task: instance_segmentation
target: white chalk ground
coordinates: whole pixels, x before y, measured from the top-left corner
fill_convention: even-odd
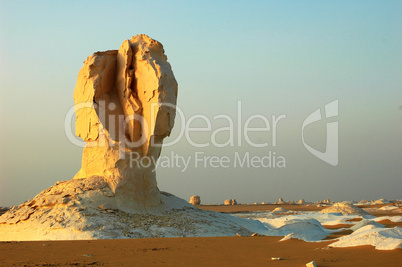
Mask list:
[[[75,179],[58,183],[40,193],[32,199],[8,211],[0,217],[0,241],[58,240],[100,239],[142,238],[161,237],[204,236],[233,236],[237,234],[249,236],[255,232],[260,232],[266,229],[260,221],[242,219],[237,217],[210,211],[200,210],[183,200],[168,193],[162,193],[162,205],[155,208],[148,208],[141,210],[137,207],[126,205],[131,202],[124,196],[114,194],[102,177],[94,177],[85,179]]]
[[[349,235],[342,237],[336,242],[329,245],[332,247],[351,247],[365,245],[370,245],[375,246],[376,249],[381,250],[391,250],[399,248],[402,248],[402,239],[401,241],[402,233],[402,228],[400,227],[388,228],[378,227],[374,225],[366,225]]]
[[[283,236],[283,240],[294,238],[310,241],[320,241],[330,234],[339,231],[326,229],[322,225],[350,224],[355,232],[336,241],[329,246],[343,247],[365,245],[371,245],[383,250],[402,248],[402,231],[400,227],[386,228],[376,222],[381,220],[388,219],[394,222],[402,222],[402,216],[389,216],[378,218],[370,215],[358,208],[350,207],[350,203],[335,205],[337,213],[305,212],[281,213],[265,212],[242,213],[231,215],[198,209],[181,199],[167,193],[162,193],[163,205],[157,209],[139,212],[137,208],[120,204],[127,203],[125,199],[113,193],[102,178],[94,177],[93,179],[75,180],[61,182],[43,191],[34,198],[8,211],[0,217],[0,241],[55,240],[102,239],[199,236],[234,236],[238,234],[244,236],[249,236],[254,233],[271,236]],[[365,218],[360,222],[353,222],[347,221],[354,218]],[[394,208],[382,209],[388,212]],[[344,214],[352,212],[358,214]]]
[[[397,206],[393,206],[389,205],[391,206],[384,206],[380,208],[365,208],[365,211],[370,212],[374,212],[374,211],[378,213],[385,213],[389,214],[396,213],[402,213],[402,207]]]
[[[390,250],[398,248],[402,248],[402,227],[386,228],[376,222],[387,219],[394,222],[402,222],[402,216],[388,216],[378,217],[363,215],[344,215],[340,213],[301,212],[298,214],[287,215],[281,216],[277,214],[269,212],[256,212],[254,213],[242,213],[234,214],[235,216],[257,220],[263,223],[267,230],[259,233],[270,236],[284,236],[283,241],[291,238],[295,238],[307,241],[320,241],[328,235],[332,233],[337,232],[343,229],[350,229],[354,231],[352,234],[342,237],[335,242],[329,245],[335,247],[351,247],[365,245],[371,245],[380,250]],[[352,228],[343,228],[334,230],[326,229],[322,225],[336,225],[338,224],[350,224]],[[364,218],[359,222],[355,222],[347,221],[356,218]]]

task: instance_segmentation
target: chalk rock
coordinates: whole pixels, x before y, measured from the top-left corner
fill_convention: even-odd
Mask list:
[[[22,237],[18,233],[19,229],[30,227],[35,230],[37,235],[43,234],[51,228],[57,227],[76,229],[77,225],[89,226],[94,223],[83,218],[84,209],[104,207],[103,211],[109,213],[118,210],[129,213],[165,212],[171,208],[165,203],[156,183],[155,163],[159,156],[164,138],[170,135],[174,122],[178,86],[161,44],[145,35],[141,34],[123,42],[120,49],[94,53],[85,60],[84,65],[79,72],[74,94],[76,121],[76,135],[84,140],[86,144],[83,150],[82,165],[80,170],[75,176],[73,180],[57,183],[27,202],[6,212],[1,218],[0,222],[3,233],[9,231],[5,227],[9,225],[15,233],[10,239]],[[48,224],[36,224],[46,217]],[[72,219],[66,221],[66,216]]]
[[[279,208],[276,208],[272,211],[275,213],[284,213],[289,211],[287,210],[282,207],[277,207]]]
[[[357,207],[352,204],[348,202],[338,202],[329,207],[326,208],[320,211],[322,213],[341,213],[344,215],[357,215],[368,216],[372,216],[371,214],[358,207]]]
[[[306,204],[305,203],[304,199],[300,199],[297,203],[300,205]]]
[[[234,199],[228,199],[224,201],[224,205],[237,205],[237,201]]]
[[[111,196],[112,192],[105,179],[98,177],[82,179],[75,179],[61,182],[43,191],[32,199],[8,211],[0,217],[0,241],[61,240],[116,239],[131,238],[172,237],[191,236],[233,236],[237,233],[249,237],[253,232],[244,227],[250,225],[247,220],[236,218],[229,215],[198,209],[183,200],[165,192],[161,192],[163,204],[158,210],[150,209],[145,212],[125,212],[119,208],[119,202],[122,201],[121,196]],[[255,227],[260,227],[259,223],[255,222]]]
[[[114,238],[140,238],[194,236],[233,236],[237,233],[244,236],[250,236],[254,231],[247,230],[261,228],[262,224],[220,213],[198,209],[186,201],[165,192],[160,192],[157,186],[154,165],[160,154],[163,139],[170,134],[174,123],[177,92],[177,84],[161,44],[145,35],[137,35],[123,42],[119,50],[98,52],[88,57],[79,73],[74,95],[76,118],[76,135],[82,138],[86,144],[83,153],[81,169],[72,180],[59,182],[17,207],[13,207],[0,216],[0,241],[101,239]]]
[[[177,83],[161,44],[145,35],[141,34],[123,42],[119,50],[97,52],[87,58],[79,73],[74,95],[76,118],[76,135],[82,138],[86,143],[83,153],[81,169],[74,178],[79,179],[96,176],[103,177],[115,195],[124,195],[132,208],[156,207],[161,204],[161,197],[156,182],[155,163],[161,152],[163,139],[170,134],[174,124],[177,93]]]
[[[308,263],[307,262],[306,267],[317,267],[317,264],[313,261],[312,261]]]
[[[324,202],[322,203],[327,204],[331,204],[332,203],[330,199],[326,199],[322,201]]]
[[[284,204],[285,203],[283,199],[284,198],[279,198],[277,205],[278,204]]]
[[[375,225],[367,225],[358,229],[351,234],[343,236],[329,246],[334,247],[352,247],[370,245],[374,246],[378,250],[387,250],[402,249],[402,228],[400,227],[387,228],[383,227],[378,227]]]
[[[201,201],[200,196],[194,195],[196,196],[191,196],[189,203],[193,205],[200,205],[201,203]]]
[[[367,225],[373,225],[378,228],[383,228],[385,227],[381,224],[375,221],[364,219],[358,222],[350,228],[350,230],[355,231],[356,231],[361,228]]]
[[[371,204],[385,204],[389,203],[389,201],[384,199],[379,199],[371,202],[373,203]]]

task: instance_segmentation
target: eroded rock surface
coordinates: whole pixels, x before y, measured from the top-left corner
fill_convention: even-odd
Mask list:
[[[193,205],[199,205],[201,204],[201,200],[200,196],[196,195],[192,196],[191,197],[189,203]]]
[[[119,50],[98,52],[88,57],[79,73],[74,95],[76,118],[76,134],[87,142],[83,152],[82,167],[74,178],[79,179],[95,176],[103,177],[115,194],[124,196],[130,204],[132,209],[141,209],[148,207],[156,207],[163,203],[156,182],[155,163],[161,152],[163,139],[170,134],[174,124],[177,93],[177,84],[170,65],[167,61],[162,44],[144,35],[137,35],[123,42]]]
[[[59,240],[121,238],[234,235],[238,233],[249,236],[252,232],[245,227],[262,227],[257,221],[251,224],[246,220],[215,212],[200,210],[183,200],[165,192],[160,192],[157,186],[154,166],[160,154],[163,139],[170,134],[174,123],[177,92],[177,84],[161,44],[145,35],[137,35],[123,42],[119,50],[97,52],[88,57],[79,73],[74,95],[76,118],[76,135],[82,138],[86,143],[83,153],[81,169],[72,180],[59,182],[17,207],[12,208],[0,216],[0,240]]]
[[[239,232],[245,235],[250,235],[251,231],[247,230],[239,219],[223,214],[198,209],[185,201],[165,192],[161,192],[161,198],[164,206],[158,210],[154,209],[146,213],[140,212],[125,212],[119,208],[121,196],[116,196],[108,185],[107,181],[100,177],[94,177],[83,179],[76,179],[60,182],[40,193],[34,198],[10,210],[0,217],[0,240],[4,241],[15,240],[67,240],[90,239],[128,238],[171,237],[190,236],[233,235]]]

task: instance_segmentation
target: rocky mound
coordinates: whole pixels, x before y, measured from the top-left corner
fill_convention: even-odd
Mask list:
[[[194,195],[195,196],[191,196],[189,203],[193,205],[199,205],[201,204],[201,200],[200,196]]]
[[[322,210],[321,209],[321,213],[341,213],[344,215],[357,215],[368,216],[372,216],[371,214],[358,207],[357,207],[352,204],[348,202],[340,202],[333,204],[333,205]]]
[[[402,249],[402,238],[401,240],[402,232],[402,227],[387,228],[377,227],[374,225],[367,225],[362,227],[351,234],[342,237],[337,241],[328,246],[335,247],[350,247],[370,245],[374,246],[377,250],[387,250]]]
[[[201,236],[233,236],[237,233],[246,236],[250,236],[253,232],[246,229],[248,222],[246,220],[214,212],[200,210],[183,200],[165,192],[161,192],[163,204],[156,208],[138,210],[136,206],[131,206],[123,196],[116,196],[111,189],[105,179],[101,177],[94,177],[85,179],[76,179],[60,182],[42,192],[32,199],[10,210],[0,217],[0,240],[4,241],[15,240],[60,240],[130,238]]]
[[[282,207],[277,207],[279,208],[276,208],[271,212],[276,213],[284,213],[289,211],[287,210]]]

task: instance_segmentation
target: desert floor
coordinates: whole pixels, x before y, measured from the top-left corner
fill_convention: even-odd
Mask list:
[[[313,242],[306,242],[298,240],[290,240],[279,242],[282,237],[259,236],[255,237],[239,237],[198,237],[112,240],[54,241],[14,242],[0,242],[0,266],[265,266],[303,266],[313,260],[320,266],[398,266],[402,261],[402,250],[382,251],[376,250],[371,246],[365,246],[350,248],[330,248],[326,246],[333,241]],[[320,207],[295,205],[239,205],[233,206],[203,205],[198,207],[222,212],[261,211],[268,211],[280,206],[290,210],[320,210]],[[385,220],[380,222],[389,227],[400,226]],[[327,238],[334,238],[348,233],[339,232],[338,234]],[[273,261],[271,257],[279,257],[283,260]],[[380,217],[388,214],[373,214]],[[330,228],[344,227],[341,225]]]

